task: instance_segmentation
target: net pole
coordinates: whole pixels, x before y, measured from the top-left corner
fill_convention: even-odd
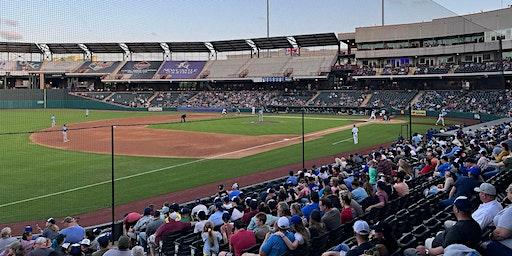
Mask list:
[[[111,223],[112,234],[111,236],[112,242],[114,242],[115,236],[114,232],[115,230],[115,159],[114,155],[115,151],[114,145],[115,147],[114,140],[114,127],[112,124],[111,129]]]

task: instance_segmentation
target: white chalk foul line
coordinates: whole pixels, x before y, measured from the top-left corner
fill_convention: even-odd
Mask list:
[[[268,146],[302,138],[302,136],[295,136],[297,137],[288,138],[284,140],[277,141],[263,144],[238,150],[208,157],[187,162],[170,166],[147,171],[118,178],[114,179],[114,181],[119,181],[149,174],[171,169],[184,166],[201,162],[208,160],[219,158],[224,156],[234,154]],[[48,194],[7,203],[0,205],[0,209],[1,208],[18,204],[33,201],[50,197],[64,194],[81,190],[102,185],[111,183],[111,180],[105,181],[65,190]],[[323,132],[323,131],[308,134],[304,136],[306,137],[314,136]]]
[[[347,141],[351,140],[353,138],[348,137],[350,138],[345,139],[332,143],[332,145],[334,145]]]

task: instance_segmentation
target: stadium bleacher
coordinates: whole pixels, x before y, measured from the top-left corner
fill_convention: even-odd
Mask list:
[[[318,95],[310,105],[310,106],[321,107],[337,107],[339,106],[344,107],[359,107],[364,100],[366,94],[362,91],[355,91],[352,90],[348,91],[321,91]]]

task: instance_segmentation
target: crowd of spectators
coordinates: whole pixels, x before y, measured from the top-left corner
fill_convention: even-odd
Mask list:
[[[382,71],[381,74],[382,75],[408,75],[409,71],[409,66],[407,65],[403,65],[401,66],[385,66]]]
[[[196,93],[195,91],[166,91],[162,92],[158,92],[157,94],[151,102],[151,106],[158,107],[177,107],[185,105],[188,100],[193,97]]]
[[[366,96],[366,94],[362,91],[322,91],[313,101],[309,106],[318,107],[359,107],[363,102]]]
[[[374,91],[372,96],[369,101],[368,106],[374,108],[381,108],[385,107],[392,108],[396,110],[402,110],[407,109],[410,103],[417,93],[417,91],[407,90],[409,91],[385,90],[379,91]]]
[[[435,131],[431,129],[424,134],[415,134],[410,141],[400,138],[388,147],[382,147],[365,155],[355,154],[341,156],[329,165],[316,166],[296,172],[290,171],[289,177],[242,190],[235,182],[228,191],[224,185],[219,185],[218,192],[209,199],[181,206],[174,203],[166,203],[160,207],[150,205],[140,212],[130,212],[125,215],[123,234],[113,248],[108,234],[97,230],[84,231],[75,218],[68,217],[63,220],[64,229],[60,230],[54,219],[48,219],[46,226],[34,233],[31,226],[26,227],[21,239],[13,238],[9,227],[1,230],[0,253],[11,256],[66,255],[81,256],[152,255],[169,250],[173,253],[187,237],[193,239],[191,247],[198,250],[197,255],[288,255],[389,255],[402,252],[406,255],[451,255],[456,252],[470,252],[474,255],[510,255],[512,251],[512,187],[511,183],[512,153],[512,131],[511,122],[475,130],[457,130],[454,137],[434,137]]]
[[[311,100],[316,93],[317,92],[309,91],[292,90],[288,90],[286,91],[278,94],[270,100],[270,104],[268,105],[275,106],[306,106],[309,100]]]
[[[443,64],[442,65],[432,66],[423,65],[419,65],[417,66],[414,74],[416,75],[435,74],[446,74],[451,70],[452,66],[453,65]]]
[[[454,71],[456,73],[468,73],[487,72],[496,72],[501,70],[501,67],[495,62],[485,62],[483,63],[467,63],[459,65]]]
[[[111,102],[135,108],[146,108],[150,107],[150,103],[149,99],[153,96],[153,92],[116,92],[110,99]]]
[[[273,99],[280,93],[276,91],[247,91],[203,91],[199,92],[185,103],[187,107],[214,108],[244,108],[259,107],[269,105]]]

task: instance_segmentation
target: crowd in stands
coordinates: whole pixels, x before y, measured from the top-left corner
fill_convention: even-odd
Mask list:
[[[186,102],[186,107],[209,108],[244,108],[259,107],[269,105],[274,98],[279,94],[277,91],[200,91]]]
[[[443,65],[431,66],[423,65],[419,65],[417,66],[414,74],[416,75],[435,74],[447,74],[453,66],[446,64],[441,64]]]
[[[366,96],[366,94],[362,91],[322,91],[313,101],[309,106],[320,107],[359,107],[363,102]]]
[[[376,75],[376,71],[371,67],[367,66],[359,66],[353,71],[352,75],[355,76],[372,76]]]
[[[0,254],[9,256],[70,255],[77,256],[154,255],[161,253],[168,255],[263,255],[271,256],[296,255],[443,255],[512,255],[512,249],[512,128],[511,123],[503,123],[483,129],[463,131],[459,128],[453,137],[434,137],[435,131],[430,129],[424,134],[415,134],[410,141],[400,138],[388,147],[382,147],[366,155],[356,154],[341,156],[331,164],[289,173],[289,177],[242,189],[235,182],[228,191],[224,185],[219,185],[217,193],[210,198],[183,205],[166,203],[160,207],[149,205],[140,212],[135,211],[126,214],[123,223],[124,231],[113,247],[108,233],[97,229],[85,231],[73,217],[64,218],[62,231],[51,217],[43,229],[33,230],[31,226],[26,227],[21,238],[13,238],[8,227],[1,229]]]
[[[409,104],[414,97],[417,93],[417,91],[406,91],[386,90],[381,91],[374,91],[373,95],[372,95],[368,104],[369,107],[375,108],[390,107],[394,109],[399,110],[407,109]]]
[[[110,99],[111,102],[135,108],[142,107],[146,108],[150,106],[150,102],[149,100],[153,94],[153,92],[118,92],[113,95]]]
[[[465,112],[496,114],[505,114],[509,111],[511,106],[510,101],[512,94],[510,90],[473,90],[469,91],[455,90],[438,90],[436,91],[425,91],[420,100],[414,105],[418,109],[423,109],[433,111],[439,111],[444,110],[448,111]]]
[[[408,65],[401,65],[403,66],[398,66],[396,67],[392,66],[388,66],[384,67],[381,73],[381,75],[408,75],[409,71],[409,69]]]
[[[189,99],[193,97],[196,93],[197,92],[191,91],[168,91],[166,92],[158,92],[154,99],[151,101],[151,105],[157,107],[177,107],[185,105]]]
[[[269,105],[276,106],[306,106],[309,100],[311,100],[316,93],[312,91],[289,90],[276,95],[278,96],[272,98]]]

